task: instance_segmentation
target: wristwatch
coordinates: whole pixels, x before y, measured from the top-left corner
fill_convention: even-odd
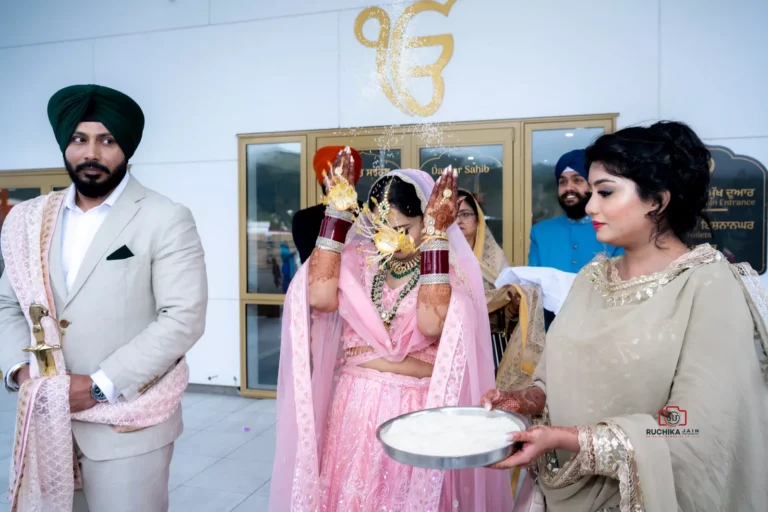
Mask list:
[[[97,384],[94,381],[91,386],[91,395],[97,402],[102,403],[109,401],[106,396]]]

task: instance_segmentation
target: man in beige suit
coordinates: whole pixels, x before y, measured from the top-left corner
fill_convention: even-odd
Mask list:
[[[69,401],[72,413],[89,409],[100,402],[118,403],[134,401],[173,368],[204,332],[207,303],[207,282],[204,253],[190,209],[146,188],[127,172],[127,165],[141,139],[145,119],[139,106],[124,94],[104,86],[71,86],[56,93],[49,102],[48,114],[73,184],[66,192],[53,232],[48,265],[49,279],[62,338],[61,345],[67,371],[71,374]],[[168,509],[168,480],[173,444],[183,430],[180,405],[165,422],[126,433],[104,424],[72,421],[72,431],[82,476],[83,492],[75,492],[74,509],[93,512],[164,511]],[[0,357],[6,389],[15,390],[30,377],[28,358],[21,350],[30,344],[30,329],[5,270],[0,280]]]

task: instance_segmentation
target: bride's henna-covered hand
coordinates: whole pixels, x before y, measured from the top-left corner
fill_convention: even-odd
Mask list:
[[[436,183],[434,187],[426,209],[426,216],[431,216],[435,221],[435,230],[444,232],[451,225],[455,222],[458,209],[458,173],[449,166],[448,166]],[[449,191],[449,196],[446,198],[446,191]]]
[[[309,260],[308,273],[308,284],[311,285],[320,283],[324,283],[330,280],[334,279],[338,281],[340,270],[341,255],[337,253],[326,251],[316,248],[313,251]]]
[[[449,165],[435,184],[426,210],[424,234],[429,241],[423,248],[421,268],[421,283],[418,294],[418,306],[417,317],[419,329],[424,336],[437,338],[441,335],[447,315],[452,294],[449,276],[448,242],[444,237],[444,232],[455,220],[457,209],[457,174]],[[438,240],[429,240],[433,235],[437,235]],[[435,243],[444,245],[436,249]]]
[[[338,310],[338,284],[341,260],[341,254],[316,248],[315,247],[309,259],[308,276],[308,296],[310,307],[319,312],[329,313]]]
[[[418,302],[419,324],[423,335],[431,337],[437,337],[442,332],[446,319],[452,292],[450,284],[421,286],[418,295]]]
[[[487,392],[481,399],[481,405],[487,408],[494,409],[501,409],[522,414],[536,416],[542,413],[546,404],[546,394],[539,388],[535,386],[530,386],[521,390],[510,392],[506,392],[495,389]]]
[[[349,147],[346,147],[338,153],[325,178],[324,183],[326,186],[326,190],[330,191],[333,186],[342,183],[342,178],[350,184],[354,184],[355,173],[354,166],[354,158]],[[340,168],[342,173],[339,176],[335,171]]]
[[[510,299],[510,308],[515,314],[519,313],[519,310],[521,302],[521,297],[518,291],[513,288],[509,290],[508,295]]]
[[[328,195],[329,206],[318,237],[317,246],[310,257],[308,271],[308,292],[310,307],[321,312],[332,312],[338,308],[338,281],[340,273],[341,253],[344,247],[347,233],[352,225],[351,209],[358,205],[354,189],[354,162],[350,148],[346,147],[338,153],[325,179],[326,191]]]

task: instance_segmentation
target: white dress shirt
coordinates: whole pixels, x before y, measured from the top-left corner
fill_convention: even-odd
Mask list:
[[[131,175],[126,173],[125,177],[101,205],[84,212],[76,204],[76,195],[74,185],[70,186],[65,199],[62,223],[62,264],[67,290],[70,291],[75,280],[85,255],[97,232],[114,204],[126,187]],[[103,371],[99,370],[91,376],[92,379],[105,395],[110,403],[114,403],[119,396],[115,387]]]

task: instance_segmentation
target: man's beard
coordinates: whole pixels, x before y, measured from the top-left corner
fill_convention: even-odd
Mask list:
[[[576,191],[570,190],[558,197],[560,205],[565,212],[566,216],[574,220],[580,220],[586,216],[586,206],[591,197],[591,191],[583,195]],[[567,205],[564,198],[568,195],[574,195],[578,200],[577,204]]]
[[[107,196],[111,192],[118,186],[125,176],[127,172],[127,159],[111,170],[107,167],[101,164],[93,162],[85,162],[74,167],[64,158],[65,166],[72,181],[79,193],[86,197],[95,199]],[[102,181],[97,181],[87,177],[82,177],[78,174],[81,170],[90,168],[97,169],[107,173],[107,178]]]

